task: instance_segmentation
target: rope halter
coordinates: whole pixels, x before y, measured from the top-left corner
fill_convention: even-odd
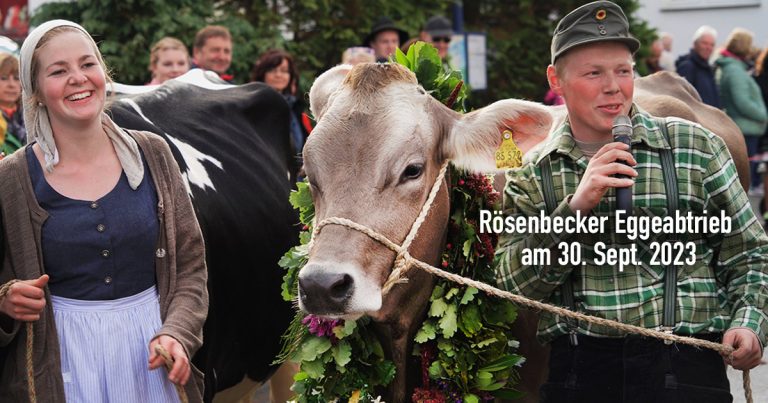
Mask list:
[[[328,225],[339,225],[362,232],[385,246],[396,253],[396,256],[393,263],[393,269],[382,287],[382,294],[386,295],[395,284],[407,282],[407,278],[403,276],[417,260],[411,256],[408,250],[416,237],[421,226],[425,220],[431,208],[435,198],[441,187],[450,162],[450,160],[446,160],[443,164],[433,184],[430,192],[422,207],[419,215],[412,224],[411,228],[402,245],[398,245],[380,233],[366,226],[342,217],[330,217],[323,220],[315,226],[308,248],[311,254],[315,241],[324,227]]]

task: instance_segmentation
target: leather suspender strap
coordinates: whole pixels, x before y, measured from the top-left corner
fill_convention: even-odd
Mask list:
[[[552,214],[558,205],[554,185],[551,164],[551,160],[548,154],[541,162],[540,167],[542,178],[542,189],[545,203],[548,214]],[[572,277],[570,275],[560,287],[563,305],[572,311],[576,311]],[[578,345],[578,341],[576,336],[575,325],[572,319],[566,319],[570,332],[570,341],[572,346]]]
[[[552,174],[551,161],[549,154],[541,162],[540,167],[542,178],[543,192],[544,200],[546,205],[547,213],[550,214],[557,208],[557,202]]]
[[[668,214],[673,214],[679,208],[678,199],[678,185],[672,145],[664,118],[655,120],[671,148],[664,148],[660,150],[660,154],[662,169],[664,177],[667,202]],[[665,277],[663,299],[664,297],[663,306],[662,330],[671,334],[675,326],[677,279],[677,266],[670,264],[665,268]],[[677,237],[674,235],[668,240],[671,242],[677,241]]]

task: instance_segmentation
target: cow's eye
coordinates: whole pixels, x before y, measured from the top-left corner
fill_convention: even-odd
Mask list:
[[[411,180],[420,177],[423,172],[423,164],[409,164],[403,172],[402,177],[403,181],[407,180]]]

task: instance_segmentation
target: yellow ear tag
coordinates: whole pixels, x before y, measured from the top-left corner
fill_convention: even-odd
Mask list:
[[[361,391],[359,390],[355,390],[351,395],[349,400],[348,403],[358,403],[360,398]]]
[[[522,153],[521,151],[514,142],[511,131],[507,129],[502,132],[502,143],[497,151],[495,155],[496,165],[498,169],[507,168],[514,168],[522,166]]]

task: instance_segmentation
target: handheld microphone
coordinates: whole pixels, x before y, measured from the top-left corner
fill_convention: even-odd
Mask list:
[[[631,121],[628,116],[621,115],[614,118],[612,129],[612,134],[616,142],[620,142],[630,146],[629,151],[631,154],[631,136],[633,127]],[[626,214],[631,214],[633,205],[632,196],[632,187],[623,187],[619,188],[616,188],[616,202],[617,210],[624,210]],[[617,174],[616,178],[629,178],[629,176],[625,175]],[[624,161],[625,165],[628,162]]]

